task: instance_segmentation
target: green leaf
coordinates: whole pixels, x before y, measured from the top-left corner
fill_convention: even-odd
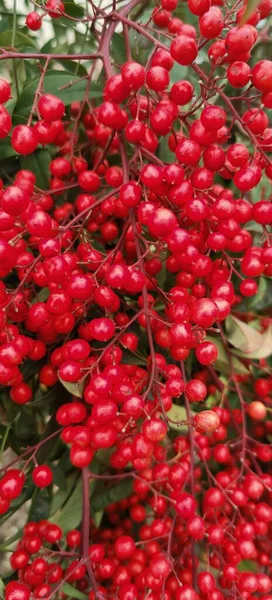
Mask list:
[[[22,537],[23,533],[23,529],[20,528],[15,534],[6,539],[5,540],[0,546],[0,552],[5,551],[5,549],[10,547],[13,542],[18,540],[18,539]],[[1,597],[1,578],[0,580],[0,599]]]
[[[60,511],[49,520],[54,523],[58,524],[59,526],[63,528],[63,532],[66,533],[71,529],[75,528],[80,524],[82,516],[82,481],[80,480],[77,485],[73,492],[64,506],[61,511]]]
[[[64,388],[73,395],[78,397],[81,398],[83,397],[84,384],[83,380],[82,382],[77,382],[73,383],[64,381],[59,375],[59,379]]]
[[[14,109],[16,105],[17,99],[16,95],[12,94],[12,96],[5,105],[5,107],[8,111],[11,116],[12,116]],[[3,139],[5,140],[1,140],[1,143],[5,141],[10,142],[8,138]],[[16,154],[16,153],[14,150],[14,154]],[[2,155],[1,153],[1,157],[2,159]]]
[[[70,73],[73,75],[77,75],[77,77],[83,77],[87,75],[87,71],[85,67],[77,61],[67,60],[59,60],[58,58],[58,62],[63,65],[64,69],[65,69],[66,73]]]
[[[12,16],[11,14],[8,16],[2,16],[0,23],[0,32],[3,32],[9,28],[9,27],[12,23]]]
[[[66,582],[62,585],[61,589],[62,593],[63,593],[67,596],[81,600],[87,600],[88,598],[88,596],[84,594],[68,583]]]
[[[150,20],[152,16],[153,8],[154,7],[147,4],[146,6],[141,12],[140,19],[141,17],[141,22],[144,23]],[[137,14],[139,9],[138,6],[134,10],[136,13]]]
[[[5,586],[3,581],[1,577],[0,578],[0,598],[3,598],[4,596],[4,592]]]
[[[22,407],[21,413],[15,424],[15,435],[22,440],[27,440],[32,437],[35,432],[35,422],[33,417],[30,413],[26,407]]]
[[[271,306],[272,288],[272,280],[268,278],[264,277],[260,277],[257,294],[251,298],[249,304],[250,310],[261,311]]]
[[[21,406],[16,404],[12,402],[10,402],[10,397],[8,392],[6,391],[5,397],[6,403],[5,409],[6,411],[6,418],[8,422],[12,422],[19,418],[18,416],[21,412]]]
[[[65,14],[75,18],[81,18],[85,15],[83,7],[80,6],[75,4],[75,3],[70,0],[68,1],[70,2],[65,2],[64,5],[65,8],[64,9]]]
[[[24,377],[24,381],[28,379],[39,372],[39,371],[42,365],[43,367],[44,362],[43,360],[37,361],[26,360],[21,369],[21,371]]]
[[[44,91],[47,93],[51,93],[56,95],[63,100],[64,104],[67,105],[74,101],[82,101],[84,97],[86,89],[86,80],[82,80],[77,76],[61,71],[51,71],[47,71],[47,74],[44,80]],[[16,114],[21,117],[28,117],[32,107],[36,90],[40,80],[40,76],[26,83],[24,87],[23,91],[18,100],[15,110]],[[99,98],[102,94],[101,87],[94,82],[92,82],[89,97],[91,98]],[[72,83],[74,84],[69,87],[64,87]]]
[[[170,72],[171,82],[172,85],[178,81],[185,79],[188,72],[188,67],[179,65],[176,61],[173,67]]]
[[[146,359],[140,357],[135,354],[127,349],[124,349],[123,352],[123,357],[122,359],[125,364],[144,365],[146,365]]]
[[[17,83],[16,85],[14,81],[12,83],[12,99],[8,102],[12,103],[12,110],[10,111],[10,107],[9,109],[10,113],[11,111],[13,113],[17,100],[17,85],[18,83],[18,95],[20,95],[25,84],[26,80],[26,61],[22,60],[17,60],[16,63],[13,59],[13,67],[15,71],[16,69],[16,79]],[[33,52],[33,48],[29,48],[30,53],[32,50]],[[21,50],[25,51],[23,47],[21,47]]]
[[[99,528],[103,518],[104,512],[104,510],[102,510],[94,513],[93,519],[94,525],[98,528]]]
[[[129,478],[109,489],[105,489],[105,491],[94,496],[91,500],[91,509],[93,513],[99,512],[105,509],[109,505],[120,500],[130,496],[133,486],[132,478]]]
[[[43,519],[47,519],[50,515],[50,508],[52,493],[50,488],[46,488],[42,489],[36,488],[33,495],[31,505],[28,516],[28,520],[37,522]]]
[[[36,177],[36,183],[37,187],[43,190],[47,190],[49,186],[49,175],[50,177],[49,165],[51,161],[51,155],[47,149],[38,149],[32,154],[24,157],[20,159],[22,169],[26,169],[32,171]]]
[[[50,520],[50,521],[59,525],[63,529],[64,535],[68,531],[72,529],[77,528],[81,521],[82,517],[82,500],[83,496],[82,485],[82,480],[80,479],[74,490],[70,496],[68,500],[62,509],[57,512]],[[95,485],[95,480],[90,479],[89,486],[90,495]]]
[[[187,414],[186,409],[184,406],[180,406],[173,403],[171,409],[166,413],[168,418],[172,420],[168,422],[170,429],[180,432],[187,432],[188,426],[183,422],[188,420],[187,419]],[[191,415],[196,413],[193,413],[191,410]]]
[[[242,560],[237,566],[238,570],[241,572],[247,572],[252,573],[257,572],[256,562],[251,560]]]
[[[239,25],[246,23],[254,11],[258,6],[260,4],[260,0],[247,0],[246,8],[245,12],[242,17],[242,18],[239,23]]]
[[[227,332],[227,340],[236,348],[242,351],[244,355],[248,354],[256,350],[261,347],[262,341],[262,335],[255,329],[232,315],[230,315],[226,320],[225,324]]]
[[[164,140],[160,143],[158,152],[159,156],[160,159],[165,163],[172,163],[174,159],[174,154],[170,149],[168,145],[168,139],[164,138]],[[158,275],[157,278],[158,280]]]
[[[263,174],[260,182],[251,192],[251,199],[253,203],[259,202],[260,198],[264,198],[268,197],[271,193],[271,180],[267,177]],[[261,227],[261,231],[262,233],[262,229]]]
[[[21,32],[17,30],[16,34],[15,35],[15,46],[16,48],[20,46],[24,49],[28,46],[34,46],[35,48],[34,38],[28,36]],[[0,47],[5,48],[11,48],[12,30],[6,30],[0,34]]]
[[[54,408],[54,412],[47,423],[44,431],[41,437],[41,441],[46,440],[40,447],[36,455],[36,459],[38,464],[42,464],[47,460],[48,460],[58,441],[58,435],[48,440],[46,439],[59,429],[59,426],[55,418],[55,415],[58,407],[63,400],[60,393],[60,388],[58,385],[51,389],[49,393],[52,393],[51,399],[54,398],[55,400]],[[46,399],[47,393],[44,398]],[[46,402],[46,400],[43,403]]]
[[[112,37],[111,44],[113,55],[118,64],[124,64],[126,61],[126,52],[124,40],[124,36],[120,34],[116,33],[114,33]]]
[[[50,464],[50,467],[53,473],[53,479],[54,485],[58,486],[60,490],[66,491],[67,489],[67,482],[66,477],[63,471],[58,464],[54,465]]]
[[[221,373],[228,374],[230,373],[230,361],[226,351],[223,343],[221,339],[211,336],[206,336],[205,340],[213,342],[216,346],[218,351],[218,358],[215,363],[215,369]],[[232,364],[235,372],[241,374],[248,374],[248,370],[238,358],[232,354]]]
[[[165,260],[162,264],[162,267],[158,274],[156,275],[156,279],[161,289],[165,289],[166,288],[165,284],[168,272],[167,273],[166,264]]]
[[[77,475],[76,471],[74,473],[67,477],[66,478],[66,490],[61,490],[61,489],[54,494],[53,497],[50,513],[51,517],[64,505],[68,498],[74,486]]]
[[[48,288],[47,287],[43,287],[38,294],[37,293],[35,297],[32,301],[31,304],[34,304],[38,302],[44,302],[48,299],[50,292]]]
[[[10,140],[9,138],[5,138],[0,141],[0,154],[1,160],[9,158],[13,156],[17,156],[17,154],[13,149],[11,145]]]
[[[55,39],[51,37],[50,38],[40,49],[40,52],[45,54],[47,53],[52,54],[50,53],[56,52],[56,48]]]
[[[210,395],[206,397],[205,402],[205,409],[209,409],[213,408],[213,407],[218,405],[218,398],[214,395]]]
[[[101,462],[103,468],[103,464],[104,465],[108,466],[109,464],[110,458],[112,454],[113,450],[113,448],[100,448],[96,453],[95,457],[92,462],[92,472],[97,473],[101,470]]]

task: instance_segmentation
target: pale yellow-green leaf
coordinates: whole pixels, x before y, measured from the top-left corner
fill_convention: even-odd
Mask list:
[[[65,381],[59,377],[59,380],[65,389],[71,393],[71,394],[80,398],[82,398],[83,394],[84,386],[84,382],[76,382],[74,383]]]
[[[230,315],[226,320],[227,340],[236,348],[246,354],[256,351],[261,346],[262,342],[262,334],[252,327],[232,315]]]
[[[186,423],[187,419],[187,414],[186,410],[184,406],[180,406],[173,403],[173,404],[170,410],[166,413],[168,418],[169,419],[168,424],[170,428],[179,432],[186,432],[188,427]],[[191,414],[196,414],[192,412],[191,410]]]
[[[223,343],[219,337],[210,336],[206,336],[206,341],[211,341],[217,346],[218,354],[218,358],[215,363],[214,366],[216,370],[223,374],[229,375],[231,370],[230,367],[230,360]],[[235,372],[241,374],[248,374],[248,367],[244,366],[240,360],[232,354],[232,365]]]
[[[104,512],[104,510],[99,510],[101,511],[94,512],[93,516],[93,520],[94,524],[97,528],[99,528],[103,518]]]
[[[240,351],[237,351],[236,354],[242,357],[249,359],[249,360],[254,359],[259,359],[268,358],[272,353],[272,325],[270,325],[262,335],[261,345],[256,349],[251,352],[244,353]]]

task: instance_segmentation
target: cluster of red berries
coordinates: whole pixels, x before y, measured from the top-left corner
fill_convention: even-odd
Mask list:
[[[258,476],[248,473],[245,477],[242,485],[236,484],[239,477],[239,468],[233,464],[235,451],[227,457],[227,447],[220,443],[226,436],[231,416],[226,409],[221,409],[220,415],[223,423],[209,443],[207,437],[200,434],[196,437],[196,449],[201,460],[208,461],[209,444],[221,450],[221,459],[217,456],[215,460],[227,465],[214,476],[214,483],[202,495],[203,518],[195,514],[196,500],[192,495],[180,491],[190,472],[189,444],[185,437],[175,438],[175,449],[184,456],[184,461],[165,462],[166,452],[161,445],[161,452],[156,452],[157,463],[154,467],[142,470],[141,475],[134,480],[133,493],[126,499],[108,506],[105,517],[106,525],[98,530],[91,522],[88,554],[96,580],[97,590],[89,590],[89,600],[93,600],[97,597],[127,600],[148,598],[155,600],[159,597],[178,600],[221,600],[235,593],[246,599],[255,597],[255,592],[264,600],[271,600],[272,577],[270,556],[271,542],[272,507],[268,504],[271,493],[271,475],[266,475],[261,482]],[[69,531],[64,540],[61,527],[47,521],[41,521],[37,523],[29,522],[24,529],[24,535],[10,558],[11,568],[18,571],[19,581],[8,583],[6,591],[6,600],[25,600],[51,597],[52,590],[57,589],[62,579],[76,585],[77,589],[85,592],[89,587],[86,565],[80,558],[82,536],[78,530]],[[198,594],[193,580],[191,545],[201,541],[209,548],[209,562],[214,572],[220,570],[218,581],[210,571],[202,567],[197,576]],[[202,470],[200,466],[194,466],[194,492],[197,497],[202,491]],[[242,560],[249,560],[260,569],[265,568],[265,572],[238,571]],[[169,492],[178,514],[174,519],[169,513],[167,496]],[[139,528],[139,541],[135,543],[133,532],[136,523]],[[201,557],[193,556],[197,566],[201,564]]]
[[[4,514],[9,510],[11,501],[17,498],[22,493],[26,479],[24,472],[19,469],[15,468],[11,469],[7,469],[4,475],[0,480],[0,515]],[[45,464],[43,465],[36,465],[32,472],[32,480],[35,485],[40,488],[44,488],[52,484],[53,478],[53,474],[51,468]]]
[[[42,20],[45,16],[49,16],[53,19],[58,19],[65,15],[65,6],[62,0],[47,0],[44,5],[39,7],[43,10],[42,15],[35,11],[29,13],[26,18],[26,25],[29,29],[33,31],[37,31],[41,28],[42,24]]]
[[[72,584],[91,599],[150,600],[177,600],[272,599],[272,512],[271,437],[272,377],[267,355],[251,358],[250,351],[234,356],[228,337],[231,314],[242,323],[241,336],[270,333],[270,320],[264,315],[249,326],[255,315],[240,313],[239,308],[258,292],[260,281],[272,276],[272,204],[267,191],[252,197],[263,177],[272,181],[272,130],[269,126],[269,111],[272,107],[272,60],[253,58],[264,33],[258,23],[272,14],[272,0],[262,0],[244,23],[247,7],[242,0],[230,7],[222,0],[188,0],[188,9],[196,18],[191,26],[174,15],[178,0],[162,0],[152,11],[152,26],[128,19],[135,0],[119,12],[120,22],[153,44],[146,67],[132,59],[127,47],[127,62],[118,66],[108,52],[117,17],[98,8],[97,17],[107,24],[99,36],[99,58],[104,60],[105,79],[101,101],[86,98],[67,107],[59,96],[44,92],[45,65],[28,122],[13,126],[9,111],[3,106],[11,96],[10,84],[0,79],[0,140],[9,137],[13,150],[21,156],[32,155],[39,146],[48,146],[51,153],[49,190],[40,190],[32,170],[18,169],[13,181],[0,181],[0,384],[8,391],[13,410],[34,410],[37,387],[46,407],[47,389],[62,385],[66,392],[56,411],[61,452],[69,454],[71,466],[87,471],[103,452],[109,457],[102,477],[109,488],[128,476],[134,489],[126,499],[107,507],[99,530],[92,521],[86,530],[86,497],[82,533],[72,529],[64,539],[60,526],[47,521],[29,522],[10,562],[18,577],[6,585],[6,600],[53,600],[64,581]],[[0,515],[13,510],[12,501],[21,495],[30,475],[37,489],[53,484],[53,464],[38,464],[36,454],[46,437],[24,453],[19,466],[7,466],[0,481]],[[25,21],[30,30],[39,30],[45,15],[55,18],[67,17],[62,0],[46,0],[42,15],[32,11]],[[170,79],[177,62],[198,77]],[[207,45],[208,66],[197,59]],[[160,152],[166,145],[170,159],[163,162]],[[227,378],[220,377],[221,366],[227,367]],[[23,368],[33,361],[35,373]],[[242,567],[249,560],[254,572]],[[241,350],[234,335],[231,344]]]
[[[69,582],[73,582],[78,581],[83,578],[86,573],[86,566],[77,559],[72,559],[77,556],[77,551],[81,538],[80,532],[76,530],[69,531],[64,540],[62,540],[63,534],[62,529],[57,525],[45,520],[37,523],[33,522],[29,522],[25,525],[23,536],[17,548],[10,556],[10,562],[12,569],[18,571],[19,578],[19,582],[11,581],[6,587],[6,596],[7,600],[23,600],[48,598],[56,586],[64,577]],[[65,568],[61,563],[64,556],[73,557]],[[67,552],[62,552],[67,546]],[[60,545],[62,541],[63,550]],[[80,589],[85,589],[83,585]]]

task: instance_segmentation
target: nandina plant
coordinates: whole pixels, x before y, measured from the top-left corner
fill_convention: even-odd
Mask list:
[[[52,0],[32,3],[27,15],[15,0],[13,11],[2,3],[0,46],[0,277],[0,311],[1,455],[6,455],[0,478],[0,524],[6,538],[0,548],[11,566],[3,572],[2,590],[6,600],[181,600],[272,600],[272,447],[272,360],[271,286],[272,264],[271,226],[272,132],[268,122],[272,103],[271,22],[272,0],[186,0],[89,2]],[[11,536],[8,519],[19,511],[25,518],[24,528]]]

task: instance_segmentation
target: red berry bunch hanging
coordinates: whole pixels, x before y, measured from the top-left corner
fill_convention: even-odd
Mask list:
[[[91,600],[177,600],[272,599],[271,537],[272,517],[272,440],[271,299],[272,253],[271,155],[272,63],[269,56],[271,1],[228,3],[224,0],[188,0],[181,8],[176,0],[143,3],[139,0],[105,7],[50,0],[15,18],[11,43],[0,50],[8,65],[0,79],[0,258],[0,319],[1,453],[6,457],[0,472],[0,526],[24,505],[25,526],[16,540],[8,534],[4,547],[10,551],[8,571],[3,576],[5,600],[32,600],[75,597]],[[45,44],[48,26],[54,32]]]

